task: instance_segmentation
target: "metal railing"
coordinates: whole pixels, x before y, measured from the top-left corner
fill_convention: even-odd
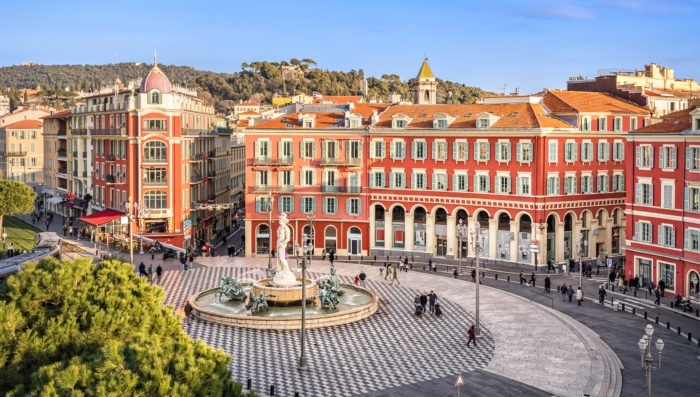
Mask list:
[[[143,159],[143,163],[150,163],[148,164],[157,163],[167,163],[167,158],[156,158],[146,157]]]
[[[288,165],[288,166],[292,165],[294,161],[293,157],[280,157],[276,158],[266,157],[254,157],[252,165],[265,166],[277,166]]]
[[[356,158],[348,157],[342,158],[322,157],[320,161],[322,166],[361,166],[361,158]]]
[[[125,129],[123,128],[109,128],[107,129],[92,129],[91,131],[91,135],[95,136],[99,135],[112,136],[121,135],[125,135]]]

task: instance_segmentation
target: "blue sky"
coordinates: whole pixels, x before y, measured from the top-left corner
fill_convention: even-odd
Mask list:
[[[159,62],[221,72],[239,72],[241,63],[259,60],[279,61],[293,58],[312,58],[323,69],[340,70],[363,69],[367,75],[398,74],[404,80],[415,76],[425,53],[437,77],[499,92],[519,87],[521,93],[537,92],[544,88],[565,88],[567,77],[577,75],[595,76],[600,69],[642,69],[644,64],[652,62],[675,68],[677,77],[700,78],[700,47],[696,43],[700,0],[637,0],[409,1],[266,1],[130,1],[75,1],[65,2],[30,0],[3,4],[1,24],[6,35],[0,53],[0,65],[5,66],[30,61],[46,64],[92,64],[111,63],[116,53],[117,61],[151,62],[156,48]]]

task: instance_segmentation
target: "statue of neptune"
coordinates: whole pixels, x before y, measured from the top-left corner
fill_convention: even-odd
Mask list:
[[[288,223],[289,221],[285,213],[281,213],[279,217],[279,226],[277,230],[277,272],[273,279],[274,285],[287,286],[291,286],[297,284],[296,277],[290,269],[286,258],[287,246],[290,240],[291,232]]]

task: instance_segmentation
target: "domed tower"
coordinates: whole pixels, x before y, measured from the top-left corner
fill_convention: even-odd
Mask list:
[[[414,92],[415,98],[414,103],[419,104],[436,104],[437,98],[437,84],[436,79],[428,63],[428,59],[425,58],[417,76],[416,82],[414,86]]]
[[[147,104],[163,104],[163,95],[167,94],[171,94],[171,83],[167,76],[158,67],[156,58],[154,56],[154,65],[148,74],[142,79],[140,87],[140,94],[147,94]]]

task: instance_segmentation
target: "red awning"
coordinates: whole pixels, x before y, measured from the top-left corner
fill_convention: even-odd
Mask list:
[[[126,215],[125,213],[117,211],[110,209],[106,209],[80,218],[78,219],[82,221],[96,226],[100,226],[102,225],[120,218]]]

